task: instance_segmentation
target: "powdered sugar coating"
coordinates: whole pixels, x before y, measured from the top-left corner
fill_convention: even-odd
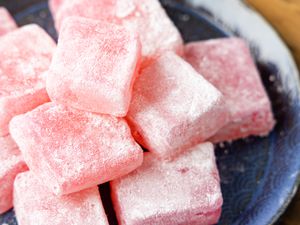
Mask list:
[[[36,178],[30,171],[17,176],[14,186],[14,201],[16,216],[19,224],[22,225],[86,225],[109,225],[103,208],[99,193],[98,188],[94,187],[80,192],[60,197],[56,196],[51,193],[46,191],[44,186]]]
[[[47,90],[51,100],[86,111],[115,115],[121,117],[126,116],[131,98],[132,86],[136,76],[139,65],[139,61],[141,48],[139,40],[136,34],[120,26],[112,24],[84,18],[74,17],[69,17],[65,22],[60,34],[56,53],[55,53],[48,73],[47,82]]]
[[[25,171],[28,169],[25,163],[17,146],[10,136],[0,137],[0,214],[4,213],[13,207],[13,185],[15,178],[17,174]]]
[[[170,158],[187,149],[186,148],[202,142],[216,133],[220,128],[226,124],[228,117],[227,111],[223,101],[223,97],[219,91],[209,83],[186,62],[172,52],[168,52],[161,56],[151,65],[142,71],[134,86],[133,97],[127,118],[133,130],[133,133],[137,141],[150,151],[163,158]]]
[[[195,224],[215,224],[218,220],[221,212],[222,200],[218,171],[215,162],[215,158],[212,144],[205,143],[194,147],[184,154],[172,162],[162,161],[158,160],[152,153],[145,153],[143,165],[133,172],[128,175],[111,182],[111,191],[114,206],[120,225],[146,225],[150,224],[163,225]]]
[[[183,53],[183,41],[179,32],[164,10],[160,4],[158,0],[132,0],[136,4],[136,8],[133,14],[127,17],[122,19],[122,23],[126,26],[137,30],[140,36],[141,41],[142,45],[143,67],[149,64],[153,60],[158,57],[162,54],[167,51],[173,51],[180,55]]]
[[[251,57],[249,49],[245,42],[241,39],[237,38],[229,38],[225,39],[219,39],[187,44],[185,51],[187,61],[200,73],[220,90],[226,98],[226,102],[230,111],[231,117],[230,123],[220,130],[217,135],[211,139],[215,142],[219,141],[232,140],[245,137],[251,135],[267,135],[273,128],[275,123],[273,117],[271,105],[261,80],[259,74]]]
[[[31,171],[55,193],[61,195],[76,192],[111,180],[128,173],[140,166],[142,162],[143,155],[142,149],[133,139],[131,135],[130,130],[125,120],[103,115],[99,115],[70,108],[52,103],[47,103],[28,113],[13,118],[10,124],[10,130],[11,134],[19,146]]]
[[[168,50],[177,52],[178,54],[182,54],[183,50],[183,42],[180,33],[164,11],[158,0],[100,0],[102,1],[94,0],[73,0],[69,1],[66,0],[55,16],[57,30],[60,30],[62,23],[67,17],[74,16],[79,16],[102,21],[107,21],[122,24],[131,29],[136,30],[140,37],[142,45],[143,66],[145,66],[152,60]]]
[[[4,35],[18,28],[14,20],[9,13],[5,7],[0,7],[0,36]]]
[[[36,25],[27,25],[0,38],[0,122],[0,135],[2,136],[8,134],[8,123],[13,116],[19,114],[24,113],[50,100],[49,99],[45,89],[45,76],[44,72],[48,69],[56,45],[52,39],[48,36],[44,30]]]

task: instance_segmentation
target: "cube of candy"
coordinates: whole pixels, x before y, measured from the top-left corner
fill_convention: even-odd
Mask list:
[[[56,196],[51,193],[46,191],[43,185],[35,177],[32,172],[28,172],[17,175],[14,185],[14,203],[17,220],[19,224],[24,225],[97,225],[108,225],[108,223],[99,194],[98,187],[87,189],[80,192],[60,197]]]
[[[132,86],[136,76],[139,65],[140,52],[141,48],[140,43],[136,34],[120,26],[80,17],[71,17],[66,20],[63,28],[60,33],[57,50],[53,58],[47,78],[47,90],[50,97],[53,101],[87,111],[114,115],[121,117],[125,116],[128,110],[131,98]]]
[[[8,33],[9,32],[14,30],[18,27],[17,26],[14,20],[9,13],[6,8],[2,7],[0,7],[0,36],[1,36]]]
[[[141,41],[142,45],[143,67],[147,65],[151,61],[167,51],[173,51],[180,55],[183,53],[183,42],[181,36],[179,32],[166,13],[160,4],[158,0],[133,0],[136,8],[132,15],[126,15],[122,16],[122,22],[125,26],[130,27],[137,30],[140,36]]]
[[[115,1],[107,0],[98,1],[82,0],[74,0],[72,1],[66,1],[58,11],[55,17],[57,30],[59,30],[64,19],[71,16],[79,16],[102,21],[106,20],[111,22],[124,24],[126,26],[137,31],[140,36],[142,45],[143,65],[150,63],[148,61],[160,55],[166,51],[169,50],[177,52],[178,54],[182,54],[183,50],[183,42],[179,32],[167,15],[158,0],[113,0]]]
[[[132,101],[127,118],[133,130],[133,134],[138,142],[161,158],[171,158],[189,147],[199,143],[214,135],[228,121],[228,113],[224,103],[222,94],[199,74],[186,62],[178,56],[171,52],[168,52],[160,57],[151,65],[142,71],[134,86]]]
[[[26,165],[17,146],[10,136],[0,137],[0,214],[4,213],[13,207],[13,185],[15,178],[17,174],[28,170]]]
[[[111,180],[128,173],[140,166],[143,158],[143,152],[139,145],[135,142],[131,135],[130,130],[124,119],[81,111],[52,103],[47,103],[26,114],[14,117],[10,124],[10,131],[12,136],[18,145],[30,170],[56,194],[61,195],[79,191]]]
[[[0,92],[0,136],[8,135],[8,124],[13,116],[24,113],[50,100],[49,99],[45,87],[45,76],[44,71],[48,70],[53,53],[55,49],[55,42],[47,35],[45,31],[36,25],[27,25],[0,38]]]
[[[133,172],[110,183],[113,203],[119,223],[129,225],[163,225],[196,224],[207,225],[214,224],[218,221],[221,211],[222,201],[223,203],[220,187],[220,182],[218,172],[215,161],[213,146],[210,142],[193,147],[193,148],[172,162],[160,161],[151,153],[145,153],[143,165]]]
[[[246,137],[250,135],[267,135],[273,128],[275,123],[274,121],[270,102],[262,83],[258,72],[256,68],[247,45],[242,39],[234,38],[228,38],[226,39],[221,39],[198,42],[188,44],[185,49],[186,58],[196,70],[200,73],[223,93],[226,99],[231,116],[230,122],[215,135],[211,140],[215,142],[236,139]]]

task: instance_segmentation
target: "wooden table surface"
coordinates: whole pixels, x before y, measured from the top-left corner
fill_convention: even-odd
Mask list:
[[[283,39],[284,39],[291,50],[297,63],[297,64],[300,71],[300,0],[246,0],[246,2],[262,14],[273,26],[279,33]],[[281,225],[300,225],[300,189],[297,194],[293,201],[281,219],[278,224]],[[300,161],[300,155],[299,158]]]
[[[290,48],[294,55],[300,69],[300,0],[246,0],[247,3],[252,6],[264,16],[273,26],[280,34],[286,42]]]

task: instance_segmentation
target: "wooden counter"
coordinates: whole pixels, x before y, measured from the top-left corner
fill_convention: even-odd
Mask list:
[[[298,68],[300,68],[300,0],[246,0],[247,3],[253,7],[263,15],[275,28],[286,42],[292,51],[298,64]]]

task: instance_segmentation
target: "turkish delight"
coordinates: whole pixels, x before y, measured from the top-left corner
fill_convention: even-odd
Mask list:
[[[0,137],[0,214],[4,213],[13,207],[13,185],[15,178],[18,174],[27,170],[28,169],[17,146],[9,135],[5,137]]]
[[[172,158],[188,148],[194,145],[202,142],[214,135],[217,131],[227,123],[228,117],[228,112],[225,106],[222,94],[191,67],[188,63],[172,52],[167,52],[148,67],[144,69],[137,79],[134,86],[133,93],[133,97],[127,117],[133,131],[133,134],[137,141],[147,149],[161,158],[167,159]]]
[[[46,87],[51,100],[63,104],[87,111],[112,115],[122,117],[127,114],[131,98],[132,86],[136,76],[139,65],[141,47],[137,35],[129,30],[117,25],[89,19],[76,17],[71,17],[66,20],[60,34],[56,53],[55,53],[48,73]]]
[[[28,172],[17,175],[14,185],[14,203],[16,216],[17,220],[20,225],[97,225],[108,225],[108,221],[99,195],[98,187],[93,187],[73,194],[62,196],[56,196],[50,192],[46,192],[44,185],[36,178],[32,172]]]
[[[231,118],[228,124],[219,131],[211,140],[215,142],[228,141],[246,137],[250,135],[259,135],[263,136],[268,134],[273,128],[275,123],[269,98],[264,88],[260,77],[252,58],[248,47],[244,40],[237,38],[228,38],[189,43],[185,48],[185,53],[187,61],[210,82],[218,88],[224,95],[230,112]]]
[[[36,25],[27,25],[0,38],[0,112],[0,136],[4,136],[8,134],[8,124],[13,116],[27,112],[44,103],[50,101],[45,88],[45,71],[48,70],[55,47],[56,46],[54,42],[43,29]]]
[[[151,153],[145,153],[143,165],[133,172],[110,183],[113,203],[119,223],[122,225],[168,225],[191,224],[211,225],[217,223],[220,216],[222,203],[223,202],[220,187],[220,181],[218,171],[216,166],[213,146],[210,142],[193,147],[193,148],[173,161],[160,161]]]
[[[12,136],[18,145],[30,170],[56,194],[61,195],[72,193],[115,179],[132,171],[142,164],[143,152],[140,146],[136,143],[132,137],[128,126],[124,119],[81,111],[52,103],[47,103],[26,114],[14,117],[10,123],[10,131]]]
[[[136,30],[140,37],[142,45],[142,54],[143,58],[142,63],[143,67],[147,65],[151,61],[166,51],[173,51],[179,54],[183,54],[183,42],[179,32],[160,4],[158,0],[113,0],[115,1],[107,0],[98,1],[94,0],[92,1],[86,0],[75,0],[64,2],[63,6],[58,10],[55,18],[57,30],[60,31],[63,21],[70,16],[77,16],[89,18],[102,21],[107,21],[124,25],[129,28]]]

